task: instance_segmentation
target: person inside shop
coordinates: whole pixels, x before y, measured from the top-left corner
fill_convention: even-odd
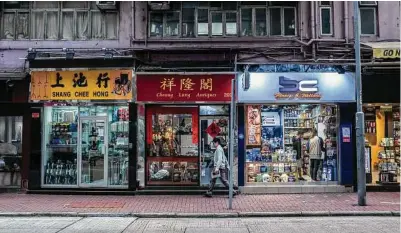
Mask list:
[[[324,146],[323,139],[319,137],[316,129],[313,129],[312,133],[312,137],[309,139],[308,146],[308,151],[310,162],[310,168],[311,178],[313,181],[317,181],[318,177],[317,176],[320,165],[321,166],[323,158],[323,152],[325,151]]]
[[[216,149],[214,153],[214,167],[212,173],[212,180],[211,180],[209,189],[204,196],[208,197],[212,197],[212,193],[218,177],[221,181],[226,188],[230,187],[228,181],[227,177],[229,166],[227,159],[225,155],[224,150],[221,145],[221,142],[219,138],[215,137],[212,141]],[[233,196],[237,195],[239,193],[236,191],[234,191]],[[236,185],[233,189],[237,189]]]
[[[298,169],[299,180],[301,181],[305,181],[304,177],[303,179],[303,174],[302,169],[303,171],[302,165],[303,167],[302,148],[302,143],[301,141],[303,137],[303,133],[300,131],[298,131],[296,136],[294,136],[293,141],[293,150],[297,151],[296,152],[297,165]]]

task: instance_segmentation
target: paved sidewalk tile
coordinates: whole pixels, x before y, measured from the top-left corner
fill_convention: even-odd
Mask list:
[[[50,233],[57,232],[64,228],[69,226],[80,220],[82,218],[75,218],[67,217],[63,218],[59,217],[38,217],[34,218],[30,217],[4,217],[0,219],[0,233],[12,233],[14,232],[23,233],[27,232],[32,233]]]
[[[124,231],[135,219],[130,217],[117,217],[113,218],[101,217],[88,217],[83,219],[59,232],[62,233],[119,233]]]
[[[178,195],[121,196],[57,195],[12,194],[10,193],[0,194],[0,213],[74,213],[121,214],[136,214],[145,216],[150,213],[155,215],[160,214],[170,214],[179,217],[199,213],[204,215],[217,214],[226,214],[228,217],[237,213],[277,213],[318,213],[323,211],[328,213],[345,212],[359,212],[363,211],[370,212],[400,212],[400,192],[385,192],[375,193],[369,192],[367,195],[367,206],[362,207],[355,205],[357,202],[357,193],[295,194],[246,195],[240,195],[235,198],[233,202],[233,210],[228,210],[228,198],[224,196],[215,196],[212,198],[205,198],[201,196],[187,195]]]
[[[185,232],[186,233],[223,233],[249,233],[248,229],[246,228],[212,228],[214,229],[206,228],[187,228]]]

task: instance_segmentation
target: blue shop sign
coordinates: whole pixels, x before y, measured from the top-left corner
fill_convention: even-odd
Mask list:
[[[249,73],[249,80],[250,84],[247,90],[242,89],[245,76],[243,74],[239,74],[238,79],[238,103],[295,103],[301,102],[306,103],[319,103],[324,102],[328,103],[349,102],[356,102],[355,87],[355,78],[352,72],[343,74],[335,73]]]

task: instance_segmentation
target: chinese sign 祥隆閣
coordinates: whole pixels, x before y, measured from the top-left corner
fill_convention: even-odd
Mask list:
[[[31,100],[132,100],[132,70],[92,70],[90,71],[33,71],[31,74],[31,92],[30,94]]]
[[[234,75],[226,74],[218,74],[214,75],[137,75],[137,101],[150,102],[162,102],[179,101],[188,102],[201,101],[222,102],[231,100],[231,81],[234,77]]]

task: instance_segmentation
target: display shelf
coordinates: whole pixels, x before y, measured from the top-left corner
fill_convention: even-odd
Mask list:
[[[246,147],[257,148],[261,147],[261,145],[257,145],[251,144],[250,145],[246,145]]]
[[[285,120],[310,120],[313,118],[308,118],[294,117],[285,117]]]
[[[58,148],[71,147],[75,147],[78,145],[76,144],[47,144],[46,147],[49,148]]]
[[[171,180],[165,181],[157,181],[149,180],[147,181],[148,185],[178,185],[176,184],[183,185],[197,185],[198,183],[197,181],[191,182],[193,181],[169,181]]]
[[[271,163],[275,164],[284,163],[295,163],[298,161],[287,161],[273,162],[256,161],[252,162],[245,162],[248,163],[262,164],[266,163],[267,164]]]
[[[398,185],[401,183],[399,182],[388,182],[376,181],[376,184],[391,184]]]
[[[199,158],[198,156],[168,156],[164,157],[147,157],[148,162],[198,162]]]

